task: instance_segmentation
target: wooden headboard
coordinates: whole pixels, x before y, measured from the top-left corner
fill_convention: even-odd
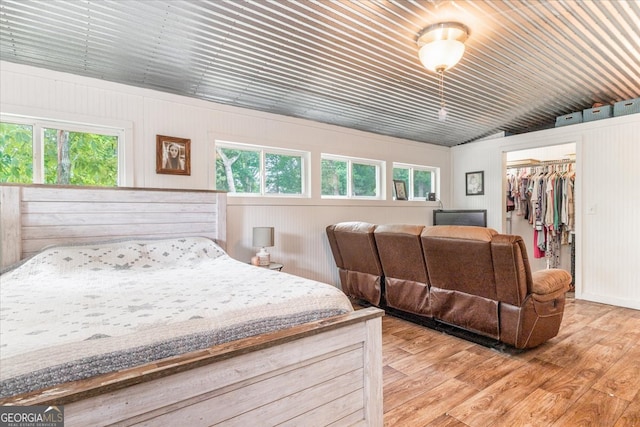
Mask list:
[[[0,266],[5,267],[33,254],[50,245],[76,243],[123,238],[154,238],[188,236],[205,236],[213,239],[226,250],[226,192],[203,190],[181,190],[126,188],[82,187],[41,185],[22,185],[0,184]]]

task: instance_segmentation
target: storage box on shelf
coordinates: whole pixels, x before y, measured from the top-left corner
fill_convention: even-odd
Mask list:
[[[617,102],[613,105],[613,114],[615,117],[630,114],[636,113],[640,113],[640,98],[631,99]]]
[[[555,127],[557,127],[574,124],[580,123],[583,121],[582,112],[576,112],[561,116],[558,116],[556,119]]]
[[[612,116],[612,105],[604,105],[601,106],[583,110],[583,121],[586,122],[602,119],[609,118]]]

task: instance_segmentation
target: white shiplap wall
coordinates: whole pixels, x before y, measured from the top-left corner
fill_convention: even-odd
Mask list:
[[[640,210],[640,197],[637,187],[637,167],[640,161],[640,114],[636,114],[480,142],[452,148],[453,202],[460,208],[486,208],[489,212],[489,225],[500,230],[504,230],[505,222],[504,176],[506,151],[510,151],[570,143],[576,143],[576,230],[577,236],[576,259],[576,297],[599,302],[640,309],[640,259],[637,254],[640,237],[640,221],[637,214]],[[464,173],[472,170],[485,170],[485,196],[465,196]]]
[[[125,130],[127,186],[155,188],[213,189],[215,173],[214,165],[215,141],[222,140],[304,150],[311,152],[312,197],[308,199],[228,197],[227,249],[232,257],[248,261],[255,250],[251,245],[251,227],[269,225],[276,227],[276,247],[271,249],[273,259],[285,264],[284,271],[317,280],[338,284],[335,265],[326,240],[324,228],[331,223],[347,220],[361,220],[380,223],[431,223],[431,210],[438,207],[438,202],[391,201],[392,162],[427,165],[441,168],[440,194],[445,206],[451,207],[451,152],[449,148],[376,135],[299,119],[231,107],[179,96],[0,61],[0,112],[120,128]],[[353,202],[324,200],[319,197],[321,152],[386,161],[385,180],[388,187],[386,200]],[[157,134],[191,138],[192,176],[159,175],[155,173],[155,138]]]

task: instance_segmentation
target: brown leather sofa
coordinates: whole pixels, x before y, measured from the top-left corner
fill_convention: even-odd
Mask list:
[[[566,293],[569,289],[571,277],[565,270],[553,269],[531,272],[524,243],[521,237],[501,234],[490,228],[462,226],[442,226],[428,227],[401,224],[379,225],[357,222],[349,222],[327,226],[327,233],[334,258],[339,269],[342,286],[347,295],[386,309],[393,314],[408,314],[410,319],[429,319],[445,325],[450,325],[519,349],[535,347],[557,335],[563,315]]]

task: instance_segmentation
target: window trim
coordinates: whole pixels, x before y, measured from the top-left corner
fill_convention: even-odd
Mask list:
[[[320,157],[321,161],[326,160],[340,161],[347,162],[347,194],[343,196],[329,195],[322,194],[322,189],[320,185],[320,195],[321,199],[365,200],[384,200],[385,191],[383,186],[384,180],[386,162],[382,160],[369,159],[325,153],[321,153]],[[354,163],[358,164],[374,166],[376,167],[376,192],[375,196],[357,196],[353,194],[353,181],[352,177],[353,165]]]
[[[117,181],[115,187],[130,186],[129,178],[132,174],[127,172],[126,163],[128,147],[125,143],[128,135],[130,137],[131,131],[130,127],[111,126],[104,124],[90,124],[64,120],[60,120],[3,113],[0,116],[0,122],[22,125],[27,125],[32,127],[32,142],[33,184],[54,185],[45,183],[44,146],[44,129],[61,129],[70,132],[98,134],[117,137],[118,139],[117,155],[118,167]]]
[[[428,201],[428,196],[424,197],[415,197],[414,190],[414,171],[426,171],[432,173],[431,190],[430,192],[436,193],[436,197],[438,198],[439,189],[438,191],[439,172],[440,168],[438,167],[410,164],[406,163],[394,162],[392,166],[392,176],[395,169],[409,169],[409,181],[407,184],[407,192],[408,200],[421,201],[423,200]]]
[[[223,140],[214,140],[214,172],[213,176],[214,186],[217,190],[217,148],[224,148],[248,151],[255,151],[259,152],[260,158],[260,193],[249,193],[227,192],[227,195],[231,197],[267,197],[271,198],[275,197],[292,198],[310,198],[310,152],[302,150],[291,149],[246,143],[234,142]],[[301,169],[301,193],[297,194],[271,193],[266,193],[266,173],[265,162],[266,154],[270,154],[290,156],[299,156],[302,160]]]

